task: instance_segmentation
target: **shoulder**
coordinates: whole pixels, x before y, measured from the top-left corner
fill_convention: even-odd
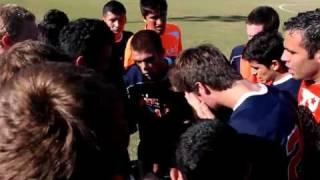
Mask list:
[[[123,34],[124,38],[129,39],[133,34],[133,32],[129,31],[123,31]]]
[[[131,65],[126,72],[123,78],[125,83],[125,85],[126,87],[131,86],[138,83],[142,83],[143,81],[143,75],[140,70],[138,66],[134,65]]]
[[[245,47],[245,46],[246,45],[243,44],[235,46],[232,50],[232,53],[236,54],[241,55]]]

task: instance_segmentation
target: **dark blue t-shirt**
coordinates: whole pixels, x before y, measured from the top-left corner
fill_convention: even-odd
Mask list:
[[[235,107],[230,119],[228,123],[240,133],[252,135],[264,138],[279,143],[284,147],[286,147],[287,139],[294,127],[297,119],[296,109],[296,105],[294,99],[287,93],[280,91],[273,87],[268,87],[264,85],[261,85],[262,89],[259,92],[260,94],[253,95],[246,98]]]

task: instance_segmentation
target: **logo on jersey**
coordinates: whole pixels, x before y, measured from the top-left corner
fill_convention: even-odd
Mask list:
[[[317,110],[320,100],[320,98],[318,97],[314,94],[308,90],[303,88],[302,90],[300,103],[298,104],[303,105],[309,108],[312,113],[313,113]]]

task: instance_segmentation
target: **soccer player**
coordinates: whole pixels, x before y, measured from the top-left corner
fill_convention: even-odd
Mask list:
[[[112,58],[112,55],[114,43],[114,35],[106,24],[102,20],[81,18],[70,23],[61,30],[59,37],[60,47],[72,60],[77,66],[84,66],[92,69],[99,74],[100,78],[102,78],[104,82],[110,83],[114,85],[123,97],[125,96],[125,91],[123,83],[122,75],[120,70],[121,66],[116,60]],[[127,149],[129,138],[129,134],[127,130],[127,122],[124,117],[125,113],[119,110],[118,112],[120,124],[124,126],[123,131],[118,131],[119,135],[119,140],[123,146],[118,151],[118,155],[117,159],[114,163],[116,167],[115,172],[115,176],[125,176],[128,170],[127,165],[129,159]]]
[[[296,162],[297,158],[295,153],[301,152],[297,144],[298,138],[300,133],[296,127],[297,116],[296,111],[296,104],[293,98],[287,93],[282,92],[275,88],[266,86],[262,84],[256,84],[242,78],[240,74],[233,69],[223,54],[216,48],[211,45],[202,45],[195,48],[191,48],[183,52],[177,60],[173,71],[174,76],[171,76],[172,83],[179,92],[184,92],[188,101],[194,108],[198,115],[204,114],[203,111],[205,111],[208,119],[211,112],[208,110],[218,111],[220,106],[234,109],[228,122],[238,132],[242,134],[246,134],[255,136],[281,144],[283,150],[287,150],[289,158],[294,157],[288,160]],[[290,162],[289,165],[297,165]],[[214,113],[210,115],[213,117]]]
[[[167,12],[168,6],[166,0],[140,0],[140,10],[145,22],[145,25],[144,29],[154,30],[156,32],[160,35],[163,46],[165,50],[165,56],[170,58],[175,59],[181,51],[182,47],[181,32],[179,27],[175,24],[167,23]],[[126,70],[130,65],[134,64],[132,57],[132,49],[131,45],[129,38],[125,52],[124,66]]]
[[[125,6],[120,2],[119,1],[111,0],[104,5],[103,10],[103,15],[102,19],[108,26],[115,36],[115,41],[114,56],[120,61],[121,65],[123,64],[124,54],[126,45],[128,40],[133,34],[132,32],[124,30],[127,19]]]
[[[36,34],[38,33],[37,28],[35,21],[35,17],[31,12],[24,8],[15,4],[6,4],[4,5],[0,5],[0,54],[1,54],[14,44],[17,42],[23,41],[29,39],[31,39],[36,40],[38,35]]]
[[[133,115],[139,128],[140,137],[140,141],[138,149],[138,158],[142,163],[144,175],[151,172],[156,174],[162,177],[169,174],[169,168],[173,166],[172,158],[174,157],[175,144],[178,140],[179,135],[190,125],[190,121],[193,116],[191,108],[185,100],[183,95],[172,91],[167,76],[169,66],[173,63],[171,59],[164,58],[164,51],[159,34],[152,30],[142,30],[134,34],[131,42],[132,54],[135,64],[129,68],[125,76],[125,82],[130,103],[132,106]]]
[[[284,31],[285,29],[284,38],[284,47],[285,49],[282,58],[285,62],[289,70],[289,73],[291,73],[295,79],[299,79],[303,80],[302,84],[299,91],[298,98],[299,105],[303,105],[309,108],[314,115],[317,122],[320,123],[320,109],[319,105],[320,99],[320,88],[319,84],[320,80],[320,43],[319,26],[320,10],[311,11],[300,13],[296,16],[291,18],[284,23]]]
[[[278,32],[260,32],[251,39],[247,44],[243,52],[243,58],[249,61],[251,68],[252,74],[257,77],[258,82],[274,86],[277,88],[288,92],[296,99],[299,87],[300,87],[300,81],[293,79],[291,74],[289,74],[286,65],[285,67],[285,62],[281,60],[281,57],[284,49],[283,44],[283,39]]]
[[[259,6],[252,10],[249,14],[247,18],[246,25],[246,30],[248,38],[249,41],[253,36],[262,31],[266,31],[270,32],[274,31],[278,31],[280,21],[278,13],[271,7],[267,6]],[[252,81],[255,81],[255,77],[251,74],[249,62],[241,58],[242,53],[245,46],[245,44],[244,44],[236,46],[237,47],[233,48],[230,56],[230,62],[232,66],[235,69],[239,72],[240,72],[243,77]]]

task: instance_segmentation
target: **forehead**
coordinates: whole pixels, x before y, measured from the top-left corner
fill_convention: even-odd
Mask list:
[[[112,19],[116,19],[117,18],[118,19],[123,18],[126,16],[123,14],[117,14],[113,13],[110,11],[108,11],[104,16],[107,18]]]
[[[261,68],[268,68],[263,64],[257,63],[259,62],[255,60],[251,60],[250,63],[250,64],[252,67]]]
[[[165,11],[155,10],[151,10],[147,12],[149,13],[146,14],[146,17],[163,16],[167,14],[167,12]]]
[[[248,34],[253,35],[254,35],[262,31],[263,29],[263,25],[261,24],[246,24],[246,29]]]
[[[155,53],[144,51],[137,51],[133,50],[132,52],[132,56],[134,60],[139,60],[137,61],[142,60],[143,60],[145,59],[156,55]]]
[[[293,46],[297,47],[298,46],[302,48],[304,48],[303,45],[303,31],[299,30],[288,30],[290,31],[285,31],[284,36],[284,44],[285,48],[293,47]]]

